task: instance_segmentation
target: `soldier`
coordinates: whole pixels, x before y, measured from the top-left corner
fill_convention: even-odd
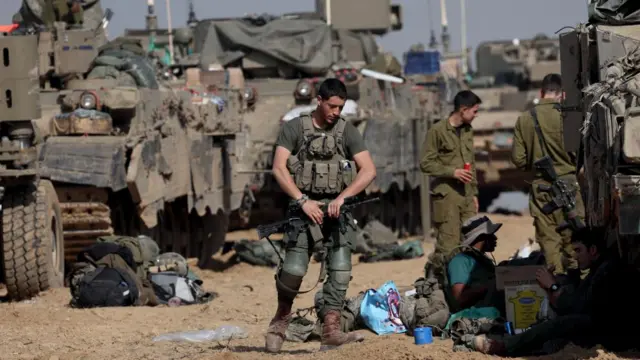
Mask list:
[[[421,161],[421,171],[435,178],[432,183],[433,220],[436,233],[436,244],[435,251],[430,255],[425,268],[426,278],[435,276],[441,281],[444,268],[444,260],[461,242],[461,228],[463,223],[478,212],[478,194],[473,143],[473,134],[471,124],[477,113],[482,100],[475,94],[467,89],[457,93],[454,99],[454,110],[446,121],[441,121],[433,125],[428,131],[425,142],[425,149]]]
[[[520,170],[533,171],[535,162],[545,155],[552,157],[555,173],[575,189],[576,211],[580,217],[584,217],[584,207],[576,175],[576,155],[564,151],[563,134],[563,126],[560,108],[560,104],[563,94],[560,74],[549,74],[542,80],[541,101],[530,111],[524,112],[517,120],[514,131],[514,142],[512,152],[512,161]],[[563,210],[559,209],[550,214],[543,214],[542,207],[551,201],[550,195],[537,189],[539,184],[550,185],[537,170],[530,188],[529,205],[530,212],[534,219],[536,238],[544,253],[547,264],[555,266],[555,274],[560,274],[566,271],[564,264],[567,261],[569,269],[576,269],[577,265],[572,255],[572,248],[570,243],[571,229],[566,229],[560,234],[555,231],[556,227],[564,221]],[[543,138],[542,145],[536,133],[534,118],[534,112]]]
[[[276,278],[276,287],[278,295],[278,308],[269,326],[266,338],[266,349],[270,352],[278,352],[281,348],[290,319],[292,304],[306,273],[315,242],[323,240],[328,252],[326,263],[328,267],[328,278],[322,289],[323,308],[317,315],[323,320],[322,345],[337,345],[364,340],[360,334],[340,332],[340,312],[343,308],[346,293],[351,277],[351,253],[355,244],[356,226],[350,214],[340,215],[340,208],[346,198],[359,194],[375,179],[376,171],[372,159],[364,144],[362,137],[355,127],[340,116],[347,94],[345,85],[337,79],[327,79],[319,86],[316,109],[310,114],[305,114],[284,124],[279,134],[273,164],[273,174],[283,191],[295,202],[301,206],[303,211],[314,222],[309,230],[285,234],[286,255]],[[327,206],[328,217],[324,217],[323,206]]]

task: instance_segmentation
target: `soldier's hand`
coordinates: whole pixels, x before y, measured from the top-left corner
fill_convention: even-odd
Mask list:
[[[468,170],[460,169],[456,169],[454,172],[454,177],[460,181],[464,183],[468,183],[472,181],[473,177],[472,173]]]
[[[306,200],[302,206],[303,212],[316,224],[321,225],[323,220],[324,214],[320,207],[324,204],[318,201],[310,200]]]
[[[336,218],[339,216],[341,207],[344,203],[344,199],[340,197],[338,197],[329,203],[328,208],[328,215],[334,218]]]

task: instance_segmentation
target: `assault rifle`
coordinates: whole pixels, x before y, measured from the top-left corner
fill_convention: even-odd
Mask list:
[[[303,294],[311,291],[325,278],[325,264],[326,250],[323,246],[321,267],[317,283],[311,289],[303,291],[297,291],[289,288],[279,280],[279,273],[284,261],[278,250],[268,237],[276,233],[285,233],[298,234],[303,231],[311,230],[313,236],[314,231],[320,231],[319,227],[315,225],[311,219],[305,214],[300,205],[296,204],[289,207],[289,215],[287,219],[273,223],[264,225],[258,225],[257,228],[259,239],[266,238],[269,243],[274,249],[279,258],[280,262],[275,277],[277,284],[289,292],[296,294]],[[363,200],[361,200],[356,197],[345,198],[344,204],[340,207],[340,222],[341,232],[348,226],[345,222],[344,215],[356,207],[365,204],[381,200],[380,197]],[[328,219],[328,214],[324,212],[324,219]]]
[[[299,232],[307,229],[312,224],[312,220],[305,214],[300,206],[297,203],[288,209],[290,214],[287,219],[273,223],[264,225],[258,225],[257,228],[258,235],[260,239],[267,238],[275,233],[286,233],[291,230],[294,230]],[[341,215],[346,213],[358,206],[380,200],[380,198],[376,198],[361,200],[355,197],[346,198],[340,209]],[[325,220],[328,216],[325,211]]]
[[[549,193],[553,199],[542,207],[542,212],[547,215],[552,213],[558,209],[562,209],[566,221],[555,228],[556,232],[560,232],[565,229],[570,228],[575,231],[585,227],[583,222],[576,212],[576,195],[568,185],[567,182],[559,178],[553,166],[553,161],[549,155],[550,153],[546,142],[541,131],[537,116],[536,108],[534,107],[529,111],[534,121],[534,128],[538,137],[543,157],[533,163],[534,166],[551,185],[550,186],[541,184],[538,185],[538,190]],[[552,105],[557,108],[557,104]]]
[[[576,200],[575,196],[582,196],[579,194],[574,194],[573,189],[568,186],[567,182],[559,178],[556,173],[550,156],[545,155],[534,163],[535,168],[540,171],[545,179],[551,183],[551,185],[538,184],[538,190],[551,194],[552,201],[544,205],[541,212],[548,215],[552,213],[558,209],[562,209],[566,221],[556,227],[556,231],[560,232],[570,227],[574,231],[584,228],[585,225],[576,211]]]

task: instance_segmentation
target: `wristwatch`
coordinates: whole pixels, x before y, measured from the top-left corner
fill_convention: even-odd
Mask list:
[[[296,202],[298,206],[302,206],[309,198],[308,195],[304,194],[300,197],[300,198],[296,200]]]
[[[554,283],[555,284],[552,284],[549,288],[550,291],[553,292],[557,291],[559,289],[559,285]]]

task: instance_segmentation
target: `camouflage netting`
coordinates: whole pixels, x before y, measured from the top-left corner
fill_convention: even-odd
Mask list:
[[[139,41],[118,38],[108,43],[101,48],[98,56],[94,61],[91,69],[86,79],[111,79],[116,80],[118,86],[131,86],[141,88],[159,89],[159,85],[157,80],[155,67],[144,51],[142,46]]]
[[[619,25],[640,24],[640,1],[636,0],[589,0],[588,7],[589,22],[596,24]]]

